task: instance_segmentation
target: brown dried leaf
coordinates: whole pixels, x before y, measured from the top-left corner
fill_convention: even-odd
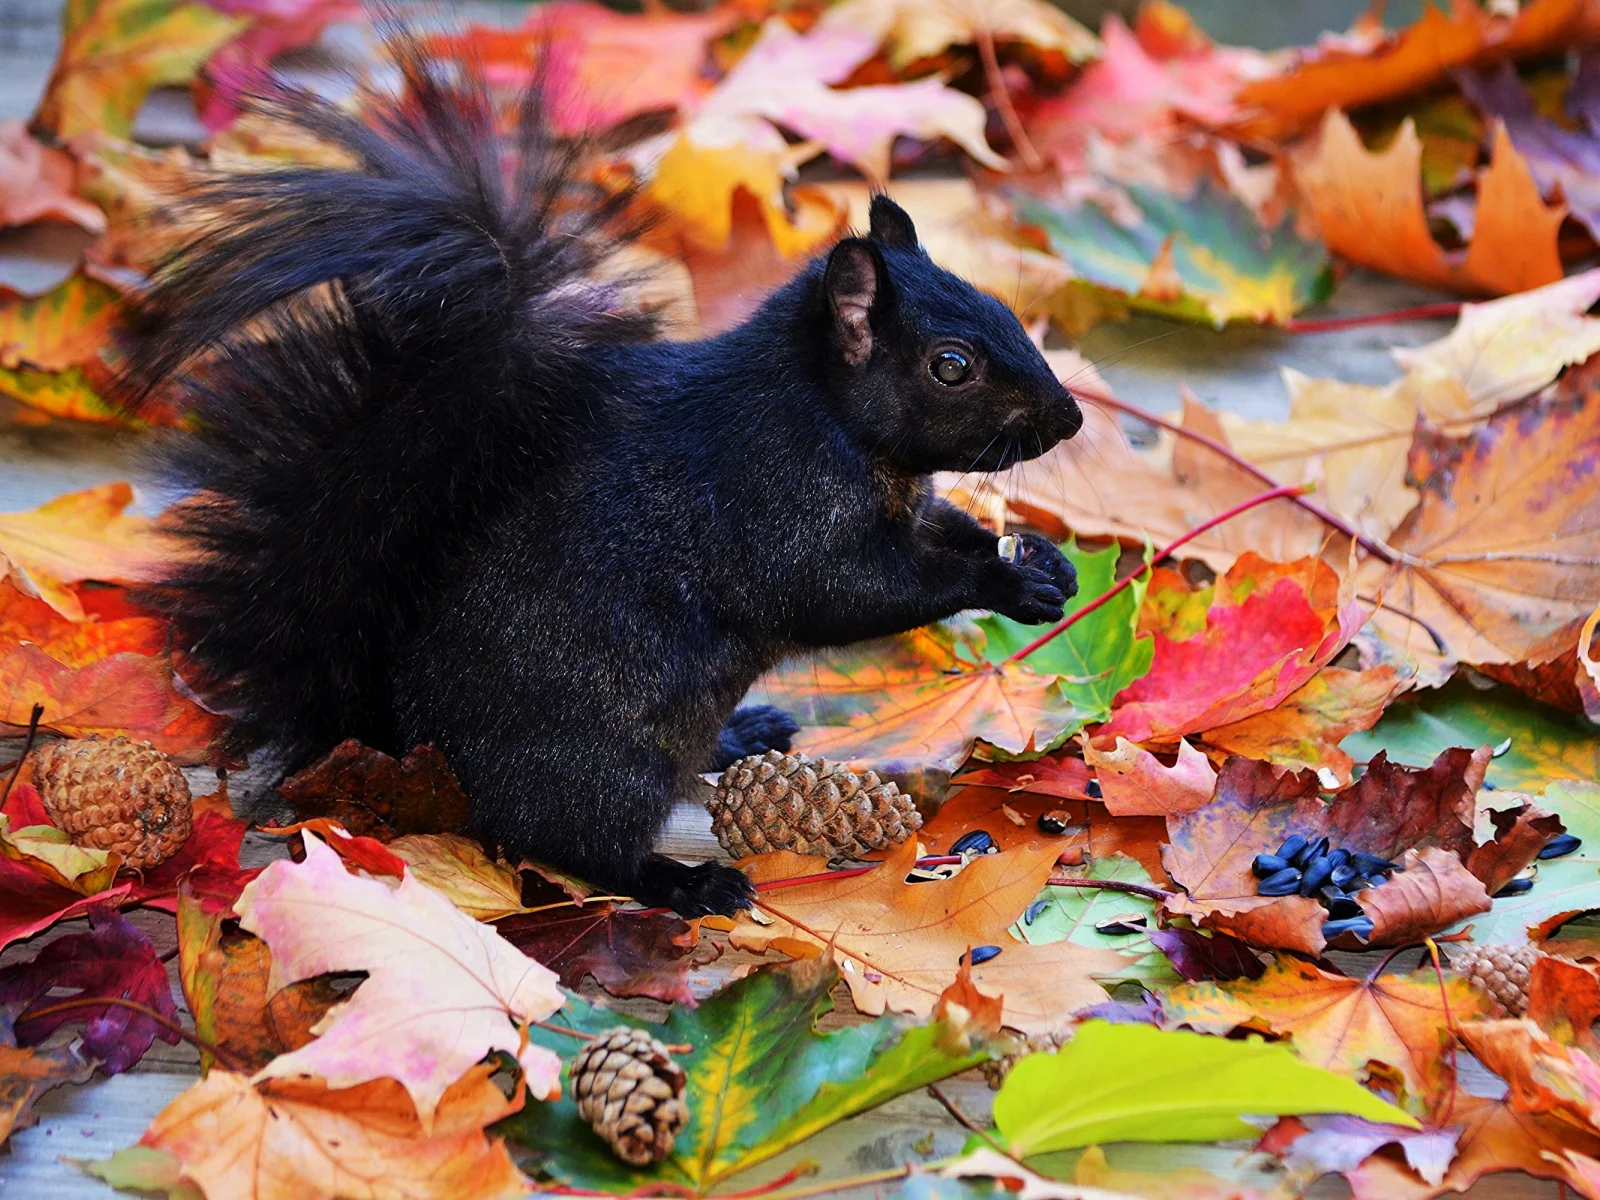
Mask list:
[[[400,761],[351,739],[339,744],[326,757],[279,784],[278,793],[294,807],[299,818],[327,817],[341,823],[351,834],[389,841],[402,834],[449,833],[463,828],[470,816],[470,804],[440,752],[430,745],[418,745]]]

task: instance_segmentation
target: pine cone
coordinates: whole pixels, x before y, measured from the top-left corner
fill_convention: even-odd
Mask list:
[[[642,1030],[621,1026],[598,1035],[573,1060],[570,1073],[579,1114],[623,1161],[638,1167],[663,1160],[671,1151],[676,1137],[690,1117],[683,1096],[687,1077],[662,1044]]]
[[[1070,1040],[1070,1032],[1046,1032],[1028,1037],[1022,1049],[1015,1053],[991,1059],[981,1064],[979,1068],[991,1090],[998,1090],[1014,1065],[1023,1058],[1036,1053],[1048,1053],[1059,1049]]]
[[[921,815],[893,782],[883,782],[874,771],[858,775],[841,764],[773,750],[739,760],[725,770],[708,805],[714,834],[725,850],[736,858],[783,849],[817,855],[854,857],[901,844],[922,826]]]
[[[148,743],[134,743],[120,736],[108,741],[93,735],[82,739],[55,742],[42,748],[37,755],[33,776],[43,805],[53,822],[78,846],[118,852],[125,868],[143,869],[155,866],[172,855],[189,837],[192,825],[192,804],[187,781],[176,764]]]
[[[1526,1013],[1528,1002],[1528,985],[1533,964],[1545,954],[1534,944],[1529,943],[1514,947],[1503,945],[1468,945],[1450,948],[1450,965],[1453,970],[1479,984],[1503,1010],[1503,1016],[1520,1017]]]

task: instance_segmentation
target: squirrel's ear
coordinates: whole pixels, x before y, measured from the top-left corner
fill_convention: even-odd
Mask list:
[[[918,249],[918,237],[912,221],[908,214],[885,194],[880,192],[873,195],[869,213],[869,230],[871,238],[883,245],[913,250]]]
[[[888,287],[886,268],[878,248],[866,239],[848,238],[838,243],[830,254],[824,274],[824,287],[843,355],[849,366],[861,366],[870,357],[873,345],[873,331],[869,317]]]

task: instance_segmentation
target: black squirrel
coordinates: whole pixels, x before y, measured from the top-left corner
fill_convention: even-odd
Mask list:
[[[739,328],[698,342],[665,342],[596,270],[635,234],[629,198],[582,184],[583,149],[551,135],[534,87],[504,133],[487,89],[472,71],[438,63],[405,33],[390,38],[405,88],[364,118],[285,87],[258,104],[350,158],[355,167],[296,165],[213,178],[182,204],[204,230],[157,272],[129,341],[129,375],[138,395],[177,395],[191,419],[161,452],[166,480],[191,492],[167,518],[192,551],[148,592],[203,671],[202,693],[239,717],[238,747],[275,742],[293,767],[349,736],[394,752],[433,741],[460,777],[484,841],[556,864],[600,886],[691,915],[734,912],[753,894],[745,875],[719,863],[689,866],[650,851],[670,808],[700,771],[773,746],[787,750],[794,722],[773,708],[734,709],[752,683],[785,655],[904,631],[967,609],[990,609],[1031,624],[1057,620],[1077,585],[1072,567],[1048,540],[1028,535],[1015,562],[999,555],[996,536],[930,491],[931,471],[992,471],[1041,454],[1079,429],[1082,414],[1009,310],[929,260],[907,215],[882,194],[872,199],[868,236],[848,236],[806,266]]]

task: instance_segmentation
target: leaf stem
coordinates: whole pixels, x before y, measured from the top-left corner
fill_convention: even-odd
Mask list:
[[[1035,173],[1045,165],[1014,108],[998,61],[992,29],[981,22],[975,31],[977,46],[990,93],[1008,133],[1026,168]]]
[[[1183,545],[1210,529],[1259,505],[1281,498],[1298,498],[1310,489],[1308,485],[1280,485],[1239,504],[1191,529],[1160,550],[1149,560],[1106,592],[1067,617],[1030,643],[1002,660],[1002,665],[1019,662],[1058,636],[1071,626],[1111,600],[1159,561],[1168,557]]]
[[[192,1045],[203,1053],[209,1055],[229,1070],[238,1073],[248,1073],[248,1067],[220,1048],[196,1036],[168,1017],[154,1009],[138,1002],[119,997],[99,996],[83,996],[64,1000],[26,1013],[17,1019],[17,1025],[69,1010],[94,1006],[111,1006],[125,1008],[146,1017],[171,1034]]]
[[[24,763],[32,748],[44,710],[44,705],[36,703],[32,707],[29,724],[21,753],[15,763],[11,774],[7,780],[5,787],[0,793],[0,805],[4,804],[20,775]]]
[[[1076,387],[1076,392],[1085,399],[1134,417],[1205,447],[1223,458],[1236,468],[1272,488],[1281,486],[1275,478],[1219,441],[1177,422],[1171,421],[1102,392]],[[1353,540],[1371,555],[1386,563],[1392,564],[1398,561],[1394,551],[1362,533],[1342,518],[1306,498],[1303,493],[1294,499],[1294,503],[1331,527]]]
[[[1443,977],[1441,959],[1437,943],[1433,938],[1426,938],[1424,942],[1438,985],[1446,1026],[1452,1037],[1448,1051],[1452,1073],[1451,1088],[1445,1109],[1439,1122],[1440,1126],[1448,1124],[1453,1113],[1459,1088],[1459,1073],[1456,1046],[1460,1039],[1460,1031],[1452,1012],[1447,988]]]
[[[525,1023],[531,1026],[536,1026],[551,1032],[563,1034],[588,1042],[596,1039],[595,1035],[555,1024],[544,1020],[534,1019],[528,1019]]]
[[[1136,895],[1160,902],[1172,899],[1176,894],[1152,886],[1112,880],[1098,880],[1075,876],[1061,876],[1051,875],[1046,882],[1048,886],[1062,886],[1099,889],[1119,892]]]
[[[1286,331],[1299,334],[1327,332],[1414,320],[1443,318],[1459,316],[1463,302],[1455,301],[1415,306],[1384,312],[1346,317],[1315,319],[1289,319],[1281,325]]]

